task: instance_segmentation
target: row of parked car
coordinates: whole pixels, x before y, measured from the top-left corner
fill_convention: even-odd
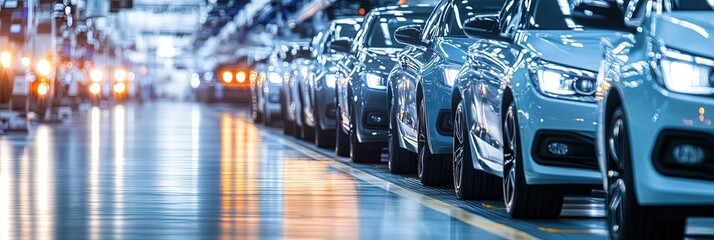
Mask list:
[[[539,0],[441,0],[434,6],[398,6],[374,9],[363,17],[351,17],[334,20],[328,30],[317,35],[308,47],[288,43],[279,45],[266,63],[258,66],[253,87],[253,120],[273,126],[281,119],[284,132],[304,140],[313,140],[318,147],[333,147],[339,156],[349,156],[355,163],[378,163],[384,147],[388,149],[389,171],[401,174],[417,173],[422,184],[428,186],[451,185],[459,199],[503,199],[508,213],[515,218],[557,218],[562,210],[564,194],[590,194],[592,189],[605,188],[608,230],[612,239],[674,239],[683,237],[688,216],[711,216],[714,212],[714,130],[708,109],[714,108],[714,31],[714,4],[706,0],[602,0],[580,1]]]

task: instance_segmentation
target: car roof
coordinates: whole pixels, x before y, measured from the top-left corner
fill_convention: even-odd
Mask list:
[[[354,16],[350,17],[341,17],[334,20],[332,21],[336,24],[352,24],[356,22],[359,23],[363,22],[364,18],[365,17],[359,16]]]
[[[419,13],[424,13],[429,14],[434,10],[434,6],[430,4],[416,4],[412,5],[400,5],[384,7],[376,8],[371,11],[373,14],[382,15],[388,15],[403,14],[408,12]]]

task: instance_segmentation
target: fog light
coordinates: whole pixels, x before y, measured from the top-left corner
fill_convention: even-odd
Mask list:
[[[371,115],[370,117],[370,121],[374,123],[381,123],[383,119],[382,118],[381,116],[375,115]]]
[[[91,83],[90,87],[89,89],[92,94],[97,94],[101,91],[101,87],[99,83]]]
[[[568,154],[570,149],[570,148],[567,144],[558,142],[552,142],[548,144],[547,147],[548,152],[554,155],[559,156],[564,156]]]
[[[45,83],[40,83],[37,88],[37,91],[39,95],[46,95],[49,91],[49,84]]]
[[[120,94],[125,92],[126,90],[126,85],[123,83],[116,83],[113,88],[116,93],[120,93]]]
[[[676,162],[680,164],[687,165],[699,164],[703,162],[704,158],[704,151],[701,147],[688,144],[680,144],[675,146],[674,147],[672,153],[673,157]]]

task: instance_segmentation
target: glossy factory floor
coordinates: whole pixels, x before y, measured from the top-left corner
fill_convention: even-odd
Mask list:
[[[602,199],[594,197],[568,198],[562,218],[555,220],[513,220],[508,218],[500,201],[456,201],[451,188],[422,188],[413,176],[387,174],[386,164],[364,165],[354,164],[327,151],[282,135],[278,130],[254,125],[246,120],[246,110],[238,106],[159,102],[141,105],[135,104],[89,108],[74,114],[72,118],[61,123],[33,123],[29,134],[13,133],[0,137],[0,239],[256,239],[260,238],[323,239],[605,239]],[[687,232],[690,239],[714,239],[714,219],[690,219]]]

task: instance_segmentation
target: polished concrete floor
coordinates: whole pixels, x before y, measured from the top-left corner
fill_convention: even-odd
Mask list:
[[[260,238],[321,239],[604,239],[601,198],[569,198],[562,219],[529,221],[508,219],[500,202],[457,201],[449,188],[424,188],[417,185],[414,176],[388,175],[384,164],[366,165],[352,164],[324,150],[282,135],[277,130],[253,125],[247,121],[245,109],[237,106],[160,102],[88,108],[62,123],[45,124],[34,123],[29,134],[13,133],[0,137],[0,239],[256,239]],[[687,238],[702,239],[714,238],[714,219],[691,219]]]

